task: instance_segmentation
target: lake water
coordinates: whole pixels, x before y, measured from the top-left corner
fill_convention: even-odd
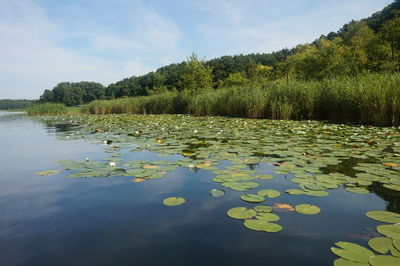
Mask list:
[[[390,205],[392,211],[399,211],[398,197],[389,197],[385,200],[373,193],[366,195],[352,194],[343,189],[332,190],[329,197],[290,196],[283,192],[287,188],[297,188],[285,175],[276,175],[273,180],[260,181],[261,187],[274,188],[284,193],[276,199],[267,199],[266,203],[270,205],[276,202],[292,204],[305,203],[318,205],[322,211],[317,215],[304,215],[294,212],[276,212],[282,219],[278,222],[285,228],[279,233],[256,232],[245,228],[242,221],[229,218],[226,213],[231,207],[255,205],[241,201],[240,195],[244,193],[227,189],[224,197],[214,198],[209,195],[210,189],[221,187],[210,180],[216,175],[210,171],[202,170],[195,172],[183,167],[168,173],[165,178],[141,183],[131,182],[132,177],[94,178],[66,178],[66,171],[50,176],[36,176],[36,172],[51,169],[61,169],[58,160],[67,158],[83,162],[87,156],[92,160],[100,160],[108,156],[105,152],[104,145],[86,139],[62,141],[56,137],[63,132],[68,131],[68,127],[55,127],[36,119],[20,116],[8,116],[3,112],[0,116],[0,266],[23,265],[150,265],[207,265],[211,266],[236,265],[296,265],[313,266],[330,265],[337,257],[329,251],[336,241],[349,241],[366,246],[368,239],[375,235],[374,230],[380,223],[366,217],[365,212],[372,210],[384,210]],[[126,155],[121,157],[130,160],[159,160],[154,153],[144,151]],[[176,195],[185,197],[188,202],[178,207],[167,207],[162,204],[163,199]],[[259,174],[273,174],[273,165],[261,164],[255,168]],[[174,160],[182,157],[175,154],[167,159]],[[223,167],[227,161],[217,167]]]

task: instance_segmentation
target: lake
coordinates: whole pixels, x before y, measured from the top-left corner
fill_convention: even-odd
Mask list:
[[[306,192],[327,190],[330,196],[292,195],[284,192],[288,189],[299,189],[299,184],[291,181],[298,174],[321,175],[336,172],[354,179],[357,171],[350,169],[360,163],[382,165],[381,161],[394,164],[400,162],[397,156],[400,140],[397,128],[383,128],[351,127],[309,122],[299,122],[214,118],[195,118],[184,116],[101,116],[33,118],[1,112],[0,117],[0,265],[204,265],[305,265],[331,265],[338,257],[329,250],[337,241],[347,241],[368,247],[368,240],[379,235],[374,228],[382,223],[369,218],[364,214],[369,211],[384,210],[400,213],[400,191],[383,188],[381,183],[374,181],[369,185],[350,185],[348,181],[333,189],[313,189],[309,182],[302,182],[300,188]],[[243,225],[243,220],[230,218],[226,212],[233,207],[254,208],[257,204],[241,200],[241,194],[254,193],[262,189],[272,189],[280,192],[280,197],[266,198],[262,205],[275,206],[277,202],[294,206],[304,203],[318,206],[322,212],[311,216],[274,207],[273,213],[279,216],[283,231],[273,233],[251,230]],[[237,179],[223,183],[227,180],[212,181],[218,175],[225,175],[229,172],[238,177],[261,175],[273,175],[272,179],[255,179],[259,187],[244,191],[237,191]],[[162,200],[176,195],[187,199],[184,204],[174,207],[165,206]],[[397,166],[393,165],[385,168],[392,180],[400,178]],[[219,198],[209,195],[212,189],[224,190],[225,194]],[[112,174],[111,160],[126,174]],[[365,194],[357,194],[345,189],[361,186]],[[52,175],[39,175],[35,173],[48,170],[61,171]],[[394,151],[380,152],[390,144]],[[95,165],[85,168],[86,158]],[[321,161],[325,154],[331,160],[339,162]],[[328,145],[330,149],[323,149],[318,145]],[[158,167],[169,170],[155,172]],[[331,136],[324,139],[324,134]]]

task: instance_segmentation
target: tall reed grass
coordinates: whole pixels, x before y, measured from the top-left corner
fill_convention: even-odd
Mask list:
[[[27,109],[28,116],[29,115],[35,115],[54,114],[62,114],[67,113],[70,111],[69,110],[64,104],[54,103],[46,103],[42,104],[37,104],[33,105]]]
[[[326,120],[333,122],[345,122],[367,124],[382,126],[395,125],[400,125],[400,74],[368,74],[363,76],[328,79],[321,81],[298,81],[290,83],[268,83],[230,88],[225,88],[197,93],[182,92],[178,93],[167,93],[147,96],[98,101],[91,102],[87,109],[89,113],[97,114],[120,113],[151,114],[174,113],[185,113],[197,115],[215,115],[254,118],[291,119],[299,120],[306,119]]]

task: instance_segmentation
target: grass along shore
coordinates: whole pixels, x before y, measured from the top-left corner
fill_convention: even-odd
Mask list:
[[[286,84],[269,83],[205,91],[194,93],[189,92],[156,94],[156,95],[116,99],[112,100],[98,100],[92,102],[82,110],[93,114],[153,114],[182,113],[198,115],[227,116],[250,118],[286,119],[299,120],[326,120],[332,122],[345,122],[384,126],[395,126],[400,125],[400,74],[367,74],[351,78],[339,78],[305,82],[297,81]]]

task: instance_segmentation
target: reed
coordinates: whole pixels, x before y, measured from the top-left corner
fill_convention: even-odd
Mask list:
[[[210,116],[215,115],[254,118],[287,119],[301,120],[305,119],[326,120],[331,122],[360,123],[381,126],[400,125],[400,74],[367,74],[356,77],[346,77],[316,81],[296,81],[289,83],[279,83],[267,82],[260,84],[251,84],[244,86],[229,88],[224,88],[194,93],[187,92],[175,93],[170,92],[148,96],[126,98],[111,100],[95,101],[89,104],[87,111],[94,114],[123,113],[146,114],[181,113]]]
[[[42,104],[37,104],[33,105],[27,109],[28,116],[29,115],[36,115],[55,114],[62,114],[67,113],[70,111],[69,110],[64,104],[54,103],[46,103]]]

